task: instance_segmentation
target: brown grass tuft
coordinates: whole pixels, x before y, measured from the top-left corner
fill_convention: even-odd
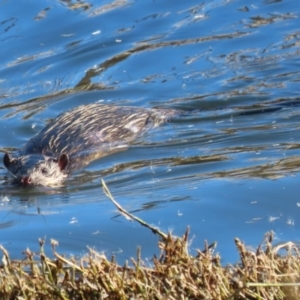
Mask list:
[[[239,239],[234,239],[241,261],[235,265],[222,266],[220,254],[214,254],[216,244],[209,245],[205,243],[203,251],[198,250],[195,255],[190,255],[188,246],[189,228],[182,237],[177,237],[167,234],[155,229],[155,233],[159,235],[160,239],[158,244],[160,251],[160,257],[153,257],[151,266],[146,266],[141,258],[141,249],[137,248],[137,257],[127,262],[122,266],[117,264],[113,256],[110,261],[102,254],[92,249],[86,255],[79,259],[71,257],[67,258],[56,251],[57,241],[51,239],[51,244],[54,258],[50,259],[44,252],[45,240],[39,239],[40,251],[36,254],[27,249],[24,253],[24,259],[11,261],[7,250],[0,245],[2,253],[2,265],[0,265],[0,299],[175,299],[214,299],[218,300],[231,299],[296,300],[300,299],[300,260],[299,251],[295,244],[291,242],[274,246],[272,232],[266,234],[261,244],[254,250],[248,250]],[[141,220],[126,212],[122,207],[118,205],[119,210],[153,231],[153,228]]]

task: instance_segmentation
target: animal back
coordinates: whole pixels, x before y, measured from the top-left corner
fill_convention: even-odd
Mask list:
[[[23,149],[23,153],[40,153],[44,154],[51,153],[55,155],[66,153],[71,157],[83,152],[95,150],[95,152],[109,152],[119,145],[125,144],[131,141],[144,131],[163,122],[165,118],[165,114],[160,114],[158,110],[147,109],[143,108],[97,104],[91,104],[89,105],[83,105],[62,114],[56,118],[26,144]]]

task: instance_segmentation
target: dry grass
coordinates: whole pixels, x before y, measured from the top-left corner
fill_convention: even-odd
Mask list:
[[[213,247],[206,246],[203,251],[198,250],[195,256],[190,255],[188,251],[188,230],[182,238],[174,237],[169,234],[165,240],[158,243],[161,253],[160,257],[153,257],[153,267],[146,267],[141,260],[140,248],[137,250],[137,259],[131,259],[130,266],[127,262],[124,266],[117,265],[113,257],[110,261],[102,254],[90,249],[88,254],[77,261],[72,258],[66,258],[55,252],[56,242],[52,241],[53,252],[55,259],[47,258],[43,252],[44,241],[40,239],[40,253],[35,255],[29,249],[25,253],[25,259],[18,261],[11,261],[6,250],[2,246],[3,262],[0,271],[0,299],[163,299],[299,299],[300,262],[298,250],[293,243],[288,243],[279,247],[274,247],[270,241],[272,235],[268,234],[256,251],[248,251],[237,238],[235,242],[240,255],[241,263],[237,265],[223,267],[220,263],[220,256],[213,254]],[[285,247],[286,254],[282,256],[277,253]]]
[[[299,285],[300,279],[300,256],[297,246],[291,242],[278,246],[273,246],[273,233],[268,233],[257,249],[249,251],[239,239],[234,240],[240,256],[240,264],[234,265],[222,266],[220,262],[221,258],[218,254],[214,254],[215,245],[205,245],[202,251],[198,250],[194,256],[190,254],[188,248],[188,229],[182,237],[176,237],[159,231],[160,239],[158,244],[161,255],[153,258],[151,267],[145,265],[141,259],[141,249],[137,249],[137,257],[121,266],[116,263],[114,257],[110,261],[102,254],[90,249],[88,254],[78,260],[64,257],[56,252],[57,241],[51,240],[54,259],[51,259],[44,254],[44,241],[40,239],[40,253],[36,254],[26,249],[24,259],[11,261],[7,250],[0,246],[3,256],[0,268],[0,299],[221,299],[285,299],[292,300],[300,299]]]

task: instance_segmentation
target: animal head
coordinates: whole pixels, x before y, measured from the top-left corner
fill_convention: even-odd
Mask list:
[[[69,163],[69,159],[67,154],[62,154],[57,158],[52,157],[39,154],[34,154],[26,155],[14,158],[5,153],[3,160],[4,165],[13,177],[15,181],[25,186],[32,185],[55,186],[60,186],[62,182],[67,176],[68,172],[67,171]]]

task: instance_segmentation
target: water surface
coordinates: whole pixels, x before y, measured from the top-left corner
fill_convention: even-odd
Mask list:
[[[19,1],[19,6],[12,1],[1,1],[0,6],[0,129],[0,150],[12,152],[20,147],[59,113],[82,104],[101,102],[107,104],[179,109],[184,113],[157,129],[149,132],[137,140],[128,151],[115,154],[97,161],[72,176],[63,188],[51,189],[39,188],[29,189],[8,185],[6,179],[7,173],[3,166],[0,170],[1,190],[0,214],[1,244],[8,249],[13,257],[19,257],[24,249],[38,250],[38,238],[45,238],[49,246],[51,237],[59,241],[59,251],[68,254],[82,255],[91,246],[110,255],[115,253],[120,261],[135,255],[137,245],[141,245],[143,258],[147,258],[157,251],[157,237],[138,224],[125,220],[103,193],[100,182],[101,178],[105,180],[116,200],[128,210],[151,224],[179,235],[183,234],[188,225],[191,229],[191,249],[202,248],[205,238],[210,243],[216,241],[224,262],[234,262],[237,258],[232,238],[238,237],[250,245],[257,246],[266,231],[274,230],[278,242],[289,240],[298,241],[299,232],[300,200],[298,195],[300,134],[299,133],[300,29],[298,3],[292,0],[280,1],[191,1],[125,1],[80,2],[74,1]]]

